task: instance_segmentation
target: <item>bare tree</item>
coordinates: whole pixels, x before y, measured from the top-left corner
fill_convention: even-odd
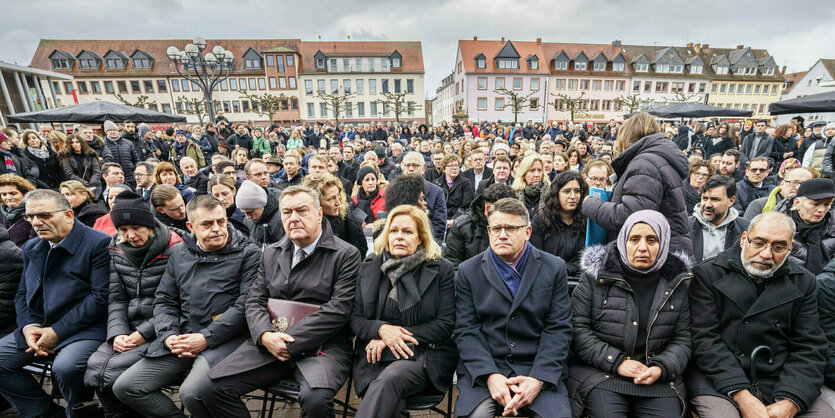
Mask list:
[[[204,119],[208,117],[209,115],[205,100],[202,98],[192,98],[184,96],[178,96],[177,100],[182,103],[182,108],[177,108],[178,113],[197,116],[201,125],[203,124]],[[214,101],[215,105],[219,103],[218,101]]]
[[[260,116],[267,116],[272,124],[275,122],[274,114],[279,111],[289,109],[290,105],[290,99],[283,93],[277,96],[267,93],[262,95],[250,94],[245,90],[242,90],[238,92],[241,94],[240,98],[248,100],[253,103],[252,111]]]
[[[663,99],[665,104],[680,103],[684,103],[688,102],[695,103],[699,103],[703,102],[704,96],[694,93],[686,93],[682,91],[674,92],[674,96],[671,98],[664,97]]]
[[[613,102],[622,108],[628,110],[628,113],[633,113],[640,110],[650,103],[652,101],[649,99],[643,99],[637,94],[630,95],[621,96],[615,99]]]
[[[580,96],[575,98],[562,93],[552,93],[550,94],[556,98],[549,104],[553,105],[555,110],[562,111],[568,111],[570,115],[570,121],[574,122],[575,117],[582,116],[588,116],[583,107],[585,92],[581,92]]]
[[[148,105],[153,105],[157,103],[154,101],[150,101],[148,95],[142,95],[138,96],[137,100],[133,102],[129,101],[125,97],[118,93],[111,93],[118,101],[126,105],[135,107],[144,108]]]
[[[399,124],[400,120],[399,119],[400,115],[413,112],[422,109],[422,105],[417,103],[410,103],[405,100],[406,92],[400,93],[382,92],[383,98],[376,101],[383,106],[383,109],[390,109],[394,114],[397,123]],[[385,110],[384,113],[388,113]]]
[[[518,116],[527,106],[532,110],[536,110],[543,106],[538,104],[532,105],[531,97],[539,92],[533,92],[529,94],[525,95],[520,92],[503,88],[494,90],[494,92],[505,97],[507,102],[504,107],[510,107],[510,108],[514,116],[514,124],[518,123]]]
[[[344,113],[348,110],[353,110],[357,105],[349,102],[357,95],[355,93],[343,94],[330,94],[320,90],[316,93],[318,97],[325,102],[327,110],[333,113],[335,121],[335,124],[338,128],[340,114]]]

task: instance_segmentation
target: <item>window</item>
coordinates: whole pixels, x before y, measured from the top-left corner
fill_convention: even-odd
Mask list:
[[[516,90],[521,90],[523,85],[522,78],[520,78],[516,77],[518,78],[513,78],[513,89]]]
[[[293,67],[294,65],[294,56],[290,55],[289,55],[285,57],[286,59],[286,66],[289,67]]]
[[[502,97],[497,97],[496,99],[495,97],[494,110],[499,111],[505,110],[504,109],[504,98]]]
[[[578,86],[578,80],[574,79],[570,79],[568,80],[567,89],[570,90],[577,90]]]
[[[153,81],[149,80],[145,80],[143,84],[144,84],[144,88],[146,93],[154,93],[154,85]]]
[[[378,109],[378,103],[376,102],[371,102],[370,105],[370,115],[371,117],[375,117],[378,116],[378,112],[377,107]]]
[[[706,89],[706,83],[701,83],[699,84],[698,93],[705,93]]]
[[[395,68],[400,68],[401,66],[401,58],[395,57],[392,60],[392,67]]]
[[[157,91],[161,93],[163,93],[167,92],[166,80],[157,80]]]
[[[568,61],[562,60],[555,60],[554,62],[554,66],[556,70],[567,70],[568,66]]]
[[[717,92],[718,88],[717,84],[715,82],[713,85],[712,83],[711,93],[715,94]]]
[[[574,65],[574,69],[577,70],[586,70],[587,68],[587,62],[575,62]]]
[[[772,66],[771,68],[767,68],[763,70],[762,74],[768,76],[773,76],[774,74],[775,70]],[[761,111],[760,113],[762,113]]]
[[[191,89],[191,84],[190,82],[186,80],[182,80],[181,83],[182,92],[183,91],[190,91]]]
[[[325,68],[325,59],[321,58],[317,58],[316,61],[316,68],[323,69]]]
[[[693,82],[689,83],[688,82],[687,89],[688,93],[694,93],[695,91],[695,83],[691,83]]]
[[[320,103],[320,116],[323,117],[327,117],[327,107],[326,103]]]
[[[80,67],[82,69],[97,69],[98,65],[95,59],[79,59]]]
[[[554,88],[557,90],[565,90],[566,84],[566,80],[564,79],[556,79],[554,82]]]
[[[671,92],[676,93],[683,93],[684,91],[684,83],[682,82],[673,82],[672,84],[672,88]]]
[[[276,89],[277,87],[276,77],[269,77],[268,80],[270,89]]]
[[[238,89],[238,84],[237,79],[231,78],[229,80],[228,78],[229,86],[229,90],[233,91],[237,91]]]
[[[414,94],[414,80],[412,79],[407,79],[406,82],[406,93],[409,94]]]
[[[308,103],[307,106],[307,117],[310,118],[315,118],[315,107],[314,103]]]
[[[534,59],[534,60],[529,61],[530,69],[537,70],[538,68],[538,60]]]
[[[765,105],[764,104],[760,104],[758,109],[758,113],[764,113],[765,107]]]
[[[690,72],[692,74],[701,74],[703,70],[703,66],[701,65],[691,65]]]
[[[382,87],[382,92],[384,93],[388,93],[389,91],[389,80],[387,79],[382,79],[381,83]]]
[[[750,84],[746,85],[746,89],[745,94],[750,95],[752,92],[752,86],[753,85]]]
[[[257,88],[257,83],[255,78],[249,78],[248,80],[248,84],[249,90],[256,90]]]
[[[735,90],[736,84],[729,84],[728,90],[728,94],[735,94]]]
[[[266,80],[263,78],[259,78],[257,79],[258,83],[258,89],[261,90],[266,90]]]
[[[749,110],[749,104],[744,104],[743,106],[743,110]]]
[[[245,62],[245,69],[259,69],[261,68],[261,64],[259,59],[246,59]]]
[[[289,88],[294,89],[296,89],[296,78],[294,77],[289,77]]]
[[[398,94],[401,93],[401,88],[402,80],[399,79],[395,79],[394,82],[394,92]]]
[[[200,88],[200,86],[195,82],[191,82],[192,90],[193,91],[197,92]]]
[[[625,70],[625,63],[613,63],[612,68],[613,71],[619,71],[621,72]]]
[[[100,94],[101,92],[100,82],[98,81],[92,81],[90,82],[92,91],[95,94]]]
[[[105,92],[109,94],[115,93],[115,91],[113,81],[106,81],[104,82]],[[55,89],[58,90],[57,88]],[[57,87],[57,83],[56,86]]]
[[[344,94],[351,94],[352,92],[351,84],[351,80],[349,79],[344,79],[343,82],[343,88]]]
[[[184,110],[183,103],[184,102],[178,101],[175,104],[175,106],[177,113],[183,113]]]
[[[141,93],[141,90],[139,81],[133,80],[134,81],[130,81],[131,87],[131,92],[134,93]]]
[[[369,87],[369,94],[372,95],[376,95],[377,93],[376,79],[369,79],[369,83],[368,81]]]
[[[656,82],[656,86],[655,91],[657,93],[664,93],[668,92],[668,87],[669,83],[667,82]]]
[[[134,58],[133,61],[133,67],[137,69],[145,69],[150,68],[150,63],[148,59],[146,58]]]
[[[610,100],[603,100],[602,103],[601,109],[605,111],[611,111],[611,107],[612,101]]]
[[[243,102],[242,100],[242,111],[245,112],[249,112],[250,110],[250,103],[248,100],[244,100]]]
[[[772,84],[771,90],[771,94],[773,95],[777,93],[777,86],[775,83],[773,86]]]
[[[148,107],[148,109],[154,111],[158,111],[158,105],[156,104],[149,104]]]
[[[758,84],[756,85],[754,85],[754,94],[759,95],[761,90],[761,86]]]
[[[313,84],[312,80],[305,80],[305,94],[309,96],[312,96],[313,94]]]
[[[530,89],[533,91],[538,91],[540,87],[540,79],[536,78],[532,78],[530,81]]]
[[[53,69],[71,69],[71,67],[68,59],[64,58],[62,59],[52,59],[52,63]]]
[[[339,93],[339,85],[338,80],[334,79],[331,79],[330,82],[330,88],[331,94],[333,94],[335,95]]]
[[[64,87],[65,91],[67,94],[71,94],[72,91],[75,90],[73,86],[72,82],[64,82]]]
[[[61,94],[61,90],[60,83],[56,81],[52,81],[51,84],[52,89],[55,93],[56,94]],[[112,86],[112,81],[111,83],[111,88]]]
[[[605,61],[601,62],[595,61],[594,63],[593,70],[596,71],[605,71],[606,69],[606,63]]]
[[[531,98],[529,102],[530,104],[530,110],[534,111],[538,109],[539,107],[539,99],[537,98]]]
[[[486,90],[487,88],[487,77],[478,77],[477,80],[477,89],[480,90]]]
[[[331,72],[336,72],[337,70],[337,60],[335,59],[329,59],[328,66],[328,71]]]
[[[728,67],[726,66],[717,66],[716,70],[716,74],[719,75],[727,75],[728,73]]]
[[[369,59],[368,60],[368,72],[374,72],[376,71],[375,66],[375,59],[371,58]]]
[[[476,68],[481,69],[487,68],[486,67],[486,59],[482,58],[480,58],[476,60]]]
[[[357,112],[359,117],[364,117],[365,115],[365,103],[363,102],[358,102],[357,105]]]
[[[77,84],[77,86],[79,93],[83,94],[87,94],[88,92],[88,87],[86,81],[78,81]]]
[[[650,81],[645,81],[644,84],[644,92],[646,93],[650,93],[652,90],[652,82]]]
[[[595,111],[599,110],[599,100],[591,100],[590,103],[590,110]]]
[[[272,55],[267,55],[266,58],[266,65],[269,67],[271,67],[275,65],[274,60],[274,56]]]
[[[280,55],[278,55],[277,57],[276,55],[277,72],[280,73],[284,73],[285,71],[284,56]]]
[[[487,109],[487,98],[485,97],[481,97],[477,99],[477,109],[480,111],[486,111]]]
[[[363,95],[364,93],[364,80],[362,79],[357,79],[356,82],[356,91],[357,95]]]
[[[602,88],[602,80],[592,80],[592,90],[596,91],[600,91]]]
[[[126,81],[118,81],[117,83],[119,91],[121,94],[127,93],[127,85]]]
[[[497,77],[495,80],[495,89],[504,89],[505,87],[505,78],[503,77]]]
[[[634,81],[633,84],[633,92],[640,92],[641,86],[641,81]]]
[[[498,69],[518,69],[519,67],[519,63],[518,59],[497,59],[496,61],[496,65]]]
[[[321,79],[317,80],[317,92],[325,92],[325,80]]]
[[[232,102],[233,112],[238,113],[241,111],[240,104],[240,102],[238,101],[234,101]]]
[[[348,117],[353,117],[353,107],[351,103],[350,102],[346,102],[345,105],[345,116]]]
[[[584,80],[580,80],[580,90],[589,90],[589,80],[585,79]]]
[[[636,63],[638,64],[634,64],[634,70],[637,72],[648,72],[649,70],[649,63]]]

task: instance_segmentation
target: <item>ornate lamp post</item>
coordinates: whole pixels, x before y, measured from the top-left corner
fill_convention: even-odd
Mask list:
[[[192,44],[187,44],[183,51],[171,45],[167,50],[167,56],[174,64],[175,68],[179,75],[196,85],[203,91],[206,103],[207,111],[211,122],[215,122],[215,111],[212,98],[213,89],[221,82],[229,77],[234,67],[235,60],[233,54],[219,45],[214,47],[210,53],[202,54],[206,47],[206,41],[201,37],[196,37]]]

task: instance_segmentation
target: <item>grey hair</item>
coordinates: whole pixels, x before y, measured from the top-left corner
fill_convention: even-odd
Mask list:
[[[186,156],[180,159],[179,165],[182,167],[183,164],[190,161],[191,162],[195,163],[196,166],[196,162],[193,158]]]
[[[411,151],[407,153],[406,153],[402,161],[414,155],[418,158],[421,165],[425,166],[425,162],[424,158],[422,154],[416,151]]]
[[[31,200],[51,200],[57,210],[65,211],[71,209],[71,205],[64,195],[56,191],[48,189],[36,189],[27,193],[24,197],[24,205]]]
[[[746,235],[750,235],[756,225],[758,225],[760,222],[776,220],[784,223],[788,226],[791,231],[791,239],[793,240],[795,236],[796,232],[796,226],[794,221],[787,215],[780,212],[776,212],[772,211],[759,214],[752,219],[746,232]]]
[[[294,185],[286,188],[281,194],[279,198],[279,203],[287,196],[303,193],[307,194],[313,202],[315,210],[321,209],[321,205],[320,198],[318,192],[309,187],[305,186],[298,185]]]

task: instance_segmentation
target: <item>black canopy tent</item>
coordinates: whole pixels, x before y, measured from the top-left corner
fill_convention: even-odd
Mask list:
[[[776,102],[769,105],[769,111],[772,115],[776,115],[796,113],[812,113],[835,112],[835,91],[831,92],[822,93]]]
[[[101,124],[108,120],[115,122],[123,122],[127,120],[138,122],[154,122],[158,123],[165,122],[186,122],[186,116],[175,115],[127,105],[102,101],[94,101],[94,102],[30,112],[7,115],[8,122],[23,123],[27,122],[34,123],[80,123]]]
[[[662,106],[648,110],[645,112],[663,119],[692,118],[719,117],[749,117],[753,115],[752,111],[737,110],[697,103],[675,103]],[[624,115],[625,120],[631,117],[634,113]]]

